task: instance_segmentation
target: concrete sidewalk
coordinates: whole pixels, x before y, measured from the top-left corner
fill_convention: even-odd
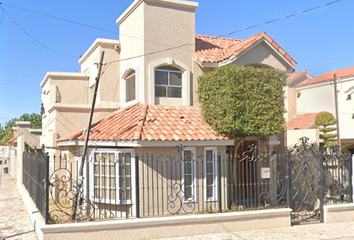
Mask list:
[[[318,240],[322,239],[343,240],[354,240],[354,222],[343,222],[345,223],[323,224],[312,224],[285,228],[281,228],[252,231],[244,231],[229,233],[223,233],[191,236],[172,238],[164,238],[159,240],[296,240]],[[4,174],[1,176],[0,193],[0,240],[4,238],[12,240],[18,239],[39,240],[33,231],[33,227],[21,197],[17,189],[15,181],[12,180],[9,174]],[[220,228],[220,232],[224,231]],[[123,239],[117,239],[118,240],[125,240]]]
[[[354,222],[344,222],[346,223],[323,224],[313,224],[289,227],[287,228],[282,228],[252,231],[237,232],[231,233],[226,233],[214,234],[191,236],[186,237],[170,238],[159,239],[162,240],[300,240],[319,240],[323,239],[330,240],[354,240]]]
[[[0,180],[0,239],[7,239],[12,240],[19,239],[36,240],[38,239],[36,233],[32,230],[34,229],[31,223],[30,218],[15,183],[11,178],[10,174],[2,174]]]

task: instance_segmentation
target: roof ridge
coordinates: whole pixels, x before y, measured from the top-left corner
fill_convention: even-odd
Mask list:
[[[141,136],[143,131],[143,127],[146,119],[148,109],[148,105],[146,104],[142,104],[142,110],[138,120],[136,131],[134,135],[133,141],[134,140],[141,140]]]
[[[315,85],[320,83],[331,82],[335,80],[333,75],[336,74],[340,75],[341,73],[344,74],[343,72],[344,72],[347,70],[352,69],[354,70],[354,66],[344,68],[330,71],[329,71],[322,74],[314,78],[307,82],[304,82],[298,85],[300,86],[298,87]],[[353,76],[354,76],[354,72],[353,70],[353,73],[344,75],[342,76],[336,76],[338,80],[339,79],[347,78]]]
[[[228,39],[232,40],[236,41],[234,40],[239,41],[244,41],[243,39],[231,38],[222,37],[207,35],[199,34],[194,35],[197,37],[198,36],[203,37],[207,37],[215,39],[220,39],[220,38],[224,39]]]
[[[320,77],[326,74],[333,73],[337,73],[335,72],[341,71],[352,68],[354,68],[354,66],[349,66],[351,67],[348,67],[340,69],[329,71],[322,74],[317,77],[316,78]]]

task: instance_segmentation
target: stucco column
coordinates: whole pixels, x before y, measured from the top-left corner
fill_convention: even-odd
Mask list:
[[[17,139],[17,186],[19,189],[22,185],[23,173],[23,161],[24,143],[24,138],[23,136],[19,136]]]

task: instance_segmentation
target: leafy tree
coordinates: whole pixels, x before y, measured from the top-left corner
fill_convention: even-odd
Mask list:
[[[275,69],[265,68],[257,68],[249,66],[243,66],[241,67],[231,64],[218,68],[213,71],[203,75],[198,78],[198,87],[197,91],[199,104],[201,108],[204,121],[210,125],[217,133],[228,137],[234,140],[234,145],[232,155],[232,164],[234,165],[236,152],[241,143],[244,138],[249,136],[260,137],[278,134],[284,131],[284,125],[285,121],[284,116],[285,111],[284,100],[284,88],[286,84],[286,73]],[[232,172],[234,168],[232,165]]]
[[[24,114],[18,118],[13,118],[6,122],[4,127],[0,129],[0,146],[2,146],[6,144],[13,136],[13,132],[12,128],[16,126],[16,122],[19,121],[30,121],[31,123],[30,128],[35,129],[40,129],[42,124],[42,117],[38,114],[34,113],[30,114],[26,113]]]
[[[337,134],[333,133],[329,133],[334,131],[338,128],[334,127],[328,127],[335,124],[337,123],[337,122],[333,114],[329,112],[323,111],[316,116],[315,120],[315,124],[321,126],[319,130],[320,130],[321,134],[320,133],[320,138],[324,140],[324,144],[323,147],[326,148],[337,145],[337,141],[336,140]]]

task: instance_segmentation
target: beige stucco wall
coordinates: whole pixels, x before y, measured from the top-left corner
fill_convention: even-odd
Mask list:
[[[137,101],[153,104],[176,105],[190,105],[190,78],[193,61],[193,56],[195,40],[195,14],[193,9],[188,8],[181,6],[172,6],[163,2],[147,1],[142,2],[133,12],[132,11],[124,21],[118,21],[120,28],[120,38],[122,46],[121,58],[124,59],[144,55],[121,63],[121,76],[129,69],[134,69],[137,73],[138,90],[137,88],[138,97]],[[172,65],[184,71],[183,80],[183,88],[182,99],[154,99],[154,68],[162,65]],[[121,83],[122,98],[124,101],[124,82]],[[178,46],[185,45],[181,47]]]
[[[40,85],[42,88],[42,101],[45,112],[42,118],[42,125],[43,133],[41,137],[41,143],[50,148],[56,147],[56,139],[69,133],[85,127],[88,123],[92,100],[92,91],[90,87],[95,84],[98,71],[98,64],[102,51],[105,51],[104,64],[102,68],[93,121],[97,121],[105,116],[109,113],[119,108],[119,64],[117,60],[119,59],[119,40],[97,39],[84,55],[79,61],[81,65],[81,73],[64,73],[48,72]]]
[[[85,128],[88,124],[91,107],[88,105],[72,105],[74,106],[56,104],[53,108],[52,113],[44,118],[48,118],[43,124],[43,129],[46,129],[42,136],[42,140],[45,145],[49,147],[56,147],[56,139],[61,137],[74,131]],[[97,108],[94,113],[92,123],[99,120],[111,112],[115,110],[114,108],[109,109],[107,108]],[[54,141],[52,138],[51,134],[54,134]],[[53,141],[51,145],[51,140]]]
[[[194,213],[218,212],[218,201],[207,201],[205,195],[205,177],[204,160],[203,156],[205,156],[204,147],[196,147],[194,158],[195,175],[196,179],[194,183],[195,191],[193,195],[195,200],[189,203],[180,199],[183,195],[182,178],[183,178],[182,161],[176,147],[169,148],[140,148],[135,150],[139,154],[140,190],[140,210],[141,216],[153,216],[158,214],[163,215]],[[226,178],[227,174],[226,147],[217,147],[216,154],[220,153],[222,164],[221,172],[222,192],[222,210],[227,209],[227,190],[226,186],[227,182]],[[214,191],[217,191],[216,185]]]
[[[87,102],[91,104],[92,95],[98,72],[99,65],[98,64],[101,58],[101,55],[104,50],[105,53],[101,73],[98,92],[96,102],[97,106],[105,107],[106,106],[118,105],[119,101],[119,73],[120,43],[118,40],[106,39],[96,39],[96,40],[79,61],[79,63],[81,66],[81,72],[89,79],[87,88],[85,89],[87,97]]]
[[[210,68],[202,67],[195,61],[193,61],[193,78],[191,90],[192,98],[191,100],[194,106],[198,106],[198,102],[197,91],[196,93],[198,86],[198,77],[213,70],[213,68]]]
[[[143,5],[139,5],[129,16],[124,22],[119,25],[119,37],[121,44],[121,49],[120,59],[128,59],[121,62],[119,67],[120,71],[119,79],[120,81],[120,100],[123,107],[125,103],[125,81],[121,79],[125,73],[130,70],[135,70],[137,84],[136,85],[136,93],[137,101],[144,103],[146,102],[145,93],[144,77],[145,67],[144,62],[146,57],[136,57],[139,56],[144,55],[145,40],[144,33],[144,15],[145,13]],[[137,58],[129,59],[131,57],[135,57]]]
[[[154,73],[148,71],[148,66],[161,59],[170,58],[174,60],[177,68],[184,68],[183,70],[189,73],[192,68],[193,60],[193,54],[195,47],[195,14],[194,10],[178,7],[166,6],[160,7],[160,4],[149,2],[145,2],[145,50],[145,54],[153,52],[161,52],[151,55],[147,55],[145,59],[145,82],[147,86],[151,86],[154,79]],[[190,80],[183,82],[183,92],[190,88]],[[190,93],[187,92],[186,96],[181,96],[190,99]],[[185,66],[177,66],[179,65],[176,61],[182,62]],[[191,105],[184,102],[182,104],[178,102],[178,105]],[[166,51],[165,50],[171,48],[173,49]],[[187,76],[183,76],[184,80]]]
[[[284,71],[288,73],[292,73],[293,69],[288,66],[283,58],[281,57],[273,50],[271,48],[268,44],[263,41],[240,56],[234,63],[238,65],[248,65],[259,64],[267,66]]]
[[[297,116],[297,97],[295,89],[291,87],[287,86],[286,89],[286,108],[287,112],[286,115],[286,119],[289,120]]]
[[[83,104],[88,106],[88,98],[87,93],[88,81],[88,77],[83,74],[79,73],[62,73],[48,72],[40,85],[42,89],[41,97],[44,110],[44,114],[42,116],[42,134],[40,142],[46,146],[51,146],[56,145],[52,142],[57,138],[56,124],[57,126],[56,113],[53,108],[54,104],[58,105]],[[75,119],[70,119],[71,122],[75,122]],[[60,94],[60,98],[57,98],[57,94]]]

